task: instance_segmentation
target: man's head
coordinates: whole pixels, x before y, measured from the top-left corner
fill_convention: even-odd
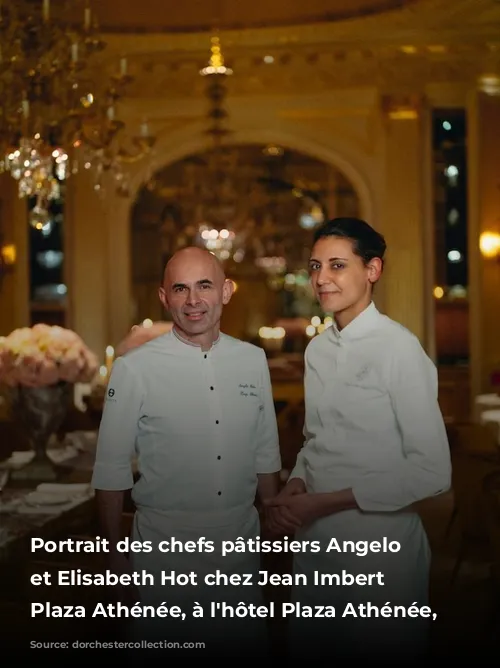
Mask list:
[[[159,298],[166,309],[170,311],[177,329],[189,340],[202,342],[204,339],[213,341],[218,335],[223,306],[229,302],[234,290],[234,283],[226,278],[221,264],[213,254],[197,247],[187,247],[175,253],[165,267],[163,283],[159,290]]]

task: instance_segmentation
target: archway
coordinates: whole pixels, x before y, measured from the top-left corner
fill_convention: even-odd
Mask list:
[[[336,215],[353,216],[363,215],[363,204],[351,180],[338,168],[305,153],[277,145],[245,142],[227,147],[223,159],[223,173],[214,172],[212,152],[195,153],[175,161],[159,170],[138,191],[131,212],[131,249],[132,291],[135,307],[135,321],[161,318],[162,314],[156,293],[164,263],[177,248],[189,244],[204,245],[224,259],[227,273],[237,284],[238,291],[224,313],[224,332],[253,341],[261,327],[273,325],[278,319],[309,318],[319,315],[309,290],[306,271],[313,228],[325,219]],[[212,196],[219,183],[222,187],[216,202]],[[210,238],[212,233],[222,232],[216,240]]]

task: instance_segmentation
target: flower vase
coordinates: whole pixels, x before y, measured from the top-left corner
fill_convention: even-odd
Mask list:
[[[11,405],[13,414],[28,437],[34,456],[26,465],[12,472],[11,480],[18,480],[44,482],[54,481],[58,477],[56,468],[47,453],[47,446],[50,438],[61,426],[69,408],[72,398],[73,385],[63,381],[52,385],[37,387],[18,386],[13,388]]]

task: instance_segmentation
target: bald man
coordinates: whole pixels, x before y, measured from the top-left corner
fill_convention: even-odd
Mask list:
[[[264,501],[278,492],[278,473],[281,467],[276,419],[266,355],[260,348],[220,333],[222,307],[230,301],[234,289],[216,258],[207,251],[190,247],[175,253],[166,266],[159,298],[174,320],[171,332],[157,332],[153,339],[129,349],[113,364],[100,429],[93,477],[104,533],[113,547],[119,541],[124,495],[130,488],[136,508],[132,539],[153,547],[150,552],[131,551],[130,560],[117,550],[111,553],[110,568],[120,572],[146,572],[153,575],[154,583],[138,586],[142,603],[149,605],[178,605],[187,616],[182,623],[170,627],[171,618],[145,621],[138,635],[176,641],[182,638],[207,643],[202,656],[235,656],[235,646],[247,655],[261,656],[265,649],[263,619],[224,619],[211,602],[262,604],[259,585],[260,553],[248,549],[222,556],[222,542],[242,539],[247,545],[260,534],[259,518],[254,503],[257,493]],[[184,585],[161,577],[174,573],[194,576],[195,584]],[[136,455],[140,477],[134,485],[131,462]],[[229,576],[241,575],[241,586],[224,584]],[[197,620],[192,617],[194,604],[201,605],[203,617]]]

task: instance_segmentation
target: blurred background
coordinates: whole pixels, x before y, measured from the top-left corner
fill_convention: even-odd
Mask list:
[[[388,246],[385,273],[374,294],[377,307],[415,333],[439,370],[439,398],[456,460],[455,492],[430,513],[429,530],[439,544],[450,519],[456,535],[447,545],[437,577],[442,586],[449,568],[465,559],[460,546],[498,536],[500,524],[486,522],[483,493],[484,475],[499,468],[500,374],[500,1],[491,0],[254,0],[250,3],[226,0],[134,1],[2,0],[0,7],[0,335],[42,322],[75,330],[99,357],[103,390],[116,347],[133,325],[167,319],[156,296],[165,263],[178,247],[193,243],[208,248],[222,260],[237,289],[223,316],[223,331],[267,349],[278,413],[285,471],[291,468],[302,442],[302,354],[309,340],[331,324],[333,314],[321,314],[309,287],[306,268],[314,228],[334,216],[362,216],[385,236]],[[102,391],[87,385],[75,392],[75,403],[61,434],[96,432],[102,406]],[[7,413],[1,421],[3,458],[24,447]],[[500,564],[498,553],[482,552],[481,565]],[[494,591],[479,574],[479,597]],[[456,608],[447,597],[439,599],[450,611]],[[478,608],[467,599],[460,610]]]

